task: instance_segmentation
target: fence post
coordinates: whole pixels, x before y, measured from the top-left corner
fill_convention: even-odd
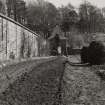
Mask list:
[[[7,58],[7,51],[8,47],[7,45],[8,41],[7,43],[8,40],[7,40],[8,28],[8,21],[6,19],[6,60]]]
[[[16,58],[18,54],[17,53],[18,49],[17,51],[17,39],[18,41],[17,36],[17,24],[16,27]]]
[[[2,52],[3,54],[3,17],[2,20],[2,26],[1,24],[2,32]],[[2,54],[2,59],[4,59],[4,55]]]

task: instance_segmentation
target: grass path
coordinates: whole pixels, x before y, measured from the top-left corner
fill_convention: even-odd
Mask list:
[[[66,103],[63,105],[105,105],[105,81],[103,81],[93,72],[95,71],[92,71],[91,67],[79,67],[77,66],[75,67],[68,64],[66,64],[66,67],[64,76],[63,80],[64,80],[62,85],[63,87],[63,103]]]

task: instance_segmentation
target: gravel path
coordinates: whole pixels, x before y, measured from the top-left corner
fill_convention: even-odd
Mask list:
[[[24,73],[26,72],[30,72],[32,68],[37,66],[38,65],[42,63],[47,62],[51,60],[56,59],[56,57],[50,57],[46,58],[39,58],[41,59],[38,58],[30,60],[32,59],[28,60],[26,60],[19,62],[15,62],[13,61],[9,63],[9,61],[7,65],[2,68],[0,68],[0,93],[4,91],[5,91],[5,90],[8,86],[8,85],[12,83]]]
[[[32,69],[29,73],[25,73],[19,78],[11,84],[9,86],[6,90],[6,91],[1,94],[0,95],[0,105],[59,105],[60,102],[59,97],[59,85],[62,73],[64,69],[63,63],[64,59],[65,58],[58,58],[56,60],[40,64],[39,66],[32,68]]]

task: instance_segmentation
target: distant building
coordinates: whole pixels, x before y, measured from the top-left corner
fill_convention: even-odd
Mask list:
[[[17,21],[22,24],[24,25],[26,23],[26,19],[27,20],[25,15],[26,11],[26,3],[22,0],[0,0],[0,13],[1,13],[15,20],[16,21]]]
[[[98,41],[103,43],[105,47],[105,34],[103,33],[94,33],[92,36],[92,41]]]
[[[26,5],[24,1],[22,0],[8,0],[6,1],[7,9],[7,13],[8,17],[9,17],[15,20],[16,21],[17,21],[22,24],[25,24],[25,19],[26,21],[25,16],[25,12],[26,8],[25,10],[26,6],[25,8]]]
[[[102,8],[102,11],[101,11],[104,18],[105,18],[105,8]]]
[[[7,15],[7,9],[6,0],[0,0],[0,13],[5,14],[3,15]]]

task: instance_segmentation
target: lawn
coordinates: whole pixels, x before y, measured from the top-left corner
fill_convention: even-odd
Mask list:
[[[90,66],[84,67],[72,66],[68,64],[67,63],[63,79],[64,80],[62,84],[63,90],[63,99],[62,97],[64,105],[105,105],[105,80],[101,79],[99,75],[98,76],[96,72],[102,69],[104,69],[105,71],[105,65],[101,66],[94,66],[88,67]]]

